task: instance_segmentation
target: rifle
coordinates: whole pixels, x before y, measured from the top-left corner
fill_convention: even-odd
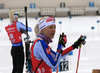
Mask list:
[[[25,48],[26,60],[26,73],[32,73],[32,67],[31,69],[32,65],[31,67],[31,62],[30,49],[29,50],[30,46],[30,42],[31,42],[29,39],[28,34],[28,30],[27,17],[27,7],[24,7],[25,11],[25,15],[26,27],[26,38],[24,39],[25,41]]]

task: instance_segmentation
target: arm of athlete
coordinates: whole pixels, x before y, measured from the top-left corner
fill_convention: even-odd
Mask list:
[[[26,25],[22,24],[24,23],[18,22],[17,23],[17,30],[20,31],[21,29],[25,31],[26,31]],[[31,32],[32,31],[31,27],[28,27],[28,31]]]
[[[81,43],[83,44],[84,46],[86,42],[84,38],[83,40],[82,37],[83,37],[85,36],[81,36],[81,37],[80,36],[76,42],[74,42],[74,44],[64,50],[63,51],[62,56],[64,56],[68,54],[70,54],[68,53],[76,48],[77,50]]]
[[[56,53],[52,51],[51,50],[46,43],[42,40],[41,40],[37,42],[34,47],[34,56],[38,59],[43,59],[47,65],[49,65],[52,69],[56,69],[60,62],[61,57],[61,53],[58,52]]]

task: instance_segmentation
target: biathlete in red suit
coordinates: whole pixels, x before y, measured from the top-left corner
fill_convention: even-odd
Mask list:
[[[18,46],[17,43],[19,43],[20,42],[19,47],[22,44],[22,36],[21,36],[21,32],[17,30],[17,28],[16,28],[16,23],[17,23],[17,21],[14,21],[12,24],[7,26],[7,27],[4,28],[5,28],[8,34],[9,37],[9,40],[10,40],[13,46]],[[16,44],[16,45],[15,45]]]
[[[17,21],[18,17],[18,13],[16,12],[14,13],[15,21],[14,22],[5,27],[5,29],[8,35],[10,42],[11,40],[12,46],[11,53],[12,57],[13,67],[12,73],[23,73],[24,60],[24,56],[23,45],[21,33],[21,30],[26,31],[26,26],[22,23]],[[28,31],[32,32],[31,31],[33,30],[29,27],[28,26]]]
[[[57,68],[59,64],[61,59],[68,55],[70,51],[74,50],[73,49],[78,47],[80,43],[84,41],[85,40],[79,40],[71,46],[70,47],[65,49],[66,50],[62,50],[63,46],[64,48],[67,41],[66,39],[66,35],[62,36],[64,35],[60,35],[59,41],[57,49],[57,52],[55,52],[50,48],[49,43],[52,43],[52,40],[54,36],[55,32],[55,30],[56,26],[54,17],[45,17],[41,19],[40,19],[38,23],[35,28],[35,33],[36,31],[37,38],[34,42],[31,48],[31,55],[32,69],[32,73],[52,73],[52,69],[57,69]],[[38,31],[40,32],[37,32]],[[37,34],[38,33],[40,34]]]

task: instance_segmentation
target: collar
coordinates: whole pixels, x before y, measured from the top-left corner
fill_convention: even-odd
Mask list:
[[[42,38],[46,43],[47,41],[47,45],[48,44],[54,41],[52,41],[52,40],[43,34],[38,34],[38,37]]]

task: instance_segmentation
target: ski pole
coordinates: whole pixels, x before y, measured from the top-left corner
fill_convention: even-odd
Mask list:
[[[78,59],[77,62],[76,73],[78,72],[79,61],[80,57],[81,48],[81,44],[79,47]]]
[[[77,62],[76,73],[78,72],[79,61],[80,57],[81,49],[82,42],[79,47],[79,50]],[[81,36],[82,39],[86,39],[86,36]]]
[[[57,73],[58,73],[59,67],[58,65],[56,72]]]

